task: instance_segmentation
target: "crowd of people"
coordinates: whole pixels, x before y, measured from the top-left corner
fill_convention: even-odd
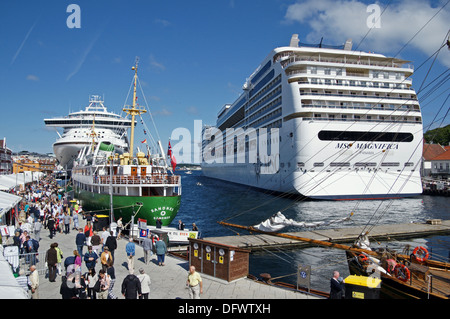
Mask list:
[[[113,290],[116,280],[114,264],[117,241],[122,236],[123,224],[118,220],[117,236],[105,226],[102,231],[97,231],[95,226],[95,215],[91,215],[82,211],[82,207],[75,201],[71,201],[65,196],[58,192],[59,188],[56,182],[52,177],[48,176],[37,183],[26,187],[24,199],[20,204],[17,217],[18,225],[13,239],[13,243],[25,257],[29,266],[30,274],[26,277],[22,270],[16,280],[30,293],[31,298],[39,299],[39,277],[36,265],[36,257],[41,239],[41,229],[47,229],[49,233],[48,238],[52,239],[63,234],[69,234],[73,229],[77,232],[75,239],[72,255],[65,257],[57,242],[53,242],[45,252],[44,257],[47,277],[50,282],[56,282],[57,276],[61,277],[60,293],[63,299],[118,299]],[[120,291],[126,299],[145,299],[149,297],[151,281],[149,276],[141,266],[135,276],[134,261],[136,250],[134,241],[130,238],[125,249],[129,273],[123,280]],[[145,264],[148,264],[152,254],[153,246],[155,246],[159,265],[164,267],[164,259],[167,249],[163,240],[153,242],[150,237],[143,239],[143,246],[145,258]],[[85,220],[85,227],[80,226],[80,220]]]

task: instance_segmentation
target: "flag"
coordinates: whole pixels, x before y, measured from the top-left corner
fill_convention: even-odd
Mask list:
[[[146,143],[147,141],[147,139],[143,139],[145,140],[141,141],[141,143]]]
[[[168,152],[167,154],[171,161],[171,165],[173,169],[174,171],[176,166],[176,163],[177,165],[176,160],[173,154],[172,155],[171,143],[170,145],[170,141],[169,139]]]

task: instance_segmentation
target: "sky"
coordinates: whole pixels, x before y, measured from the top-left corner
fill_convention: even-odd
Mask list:
[[[139,56],[139,77],[148,105],[158,131],[156,135],[149,114],[142,116],[155,137],[166,147],[170,138],[173,147],[182,137],[172,136],[176,128],[186,128],[194,136],[194,121],[214,126],[218,111],[224,104],[231,103],[239,96],[243,84],[274,47],[287,46],[293,33],[299,34],[300,42],[311,43],[342,44],[351,37],[354,49],[379,53],[412,61],[415,67],[413,86],[419,94],[425,130],[449,124],[450,116],[446,116],[450,105],[449,86],[450,49],[442,48],[437,56],[433,55],[444,43],[449,30],[450,12],[449,0],[391,0],[375,1],[353,0],[190,0],[167,0],[163,1],[145,0],[116,1],[90,0],[48,0],[34,1],[0,0],[0,138],[6,137],[8,147],[17,152],[24,150],[50,154],[57,135],[54,129],[45,127],[43,119],[60,116],[84,109],[88,104],[89,95],[95,94],[103,96],[108,110],[121,114],[129,91],[133,75],[131,68]],[[146,137],[141,126],[136,131],[135,145]],[[371,5],[379,8],[380,18],[376,21],[377,13]],[[79,11],[71,9],[70,4],[77,4]],[[142,93],[137,99],[143,104]]]

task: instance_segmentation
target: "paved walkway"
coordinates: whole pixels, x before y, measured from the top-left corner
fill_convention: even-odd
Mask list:
[[[176,257],[166,256],[165,266],[158,266],[154,255],[152,261],[149,265],[144,265],[144,258],[143,249],[136,244],[135,275],[142,266],[151,279],[151,286],[150,299],[189,299],[188,290],[185,285],[188,273],[189,262]],[[240,279],[230,283],[202,274],[203,282],[203,290],[202,299],[318,299],[317,297],[280,288],[265,285],[246,278]],[[50,240],[48,230],[42,229],[39,254],[43,259],[52,242],[57,242],[65,257],[71,256],[76,248],[75,239],[77,231],[73,230],[68,234],[58,234]],[[128,275],[128,271],[125,250],[125,245],[129,243],[127,239],[120,239],[115,254],[115,261],[114,265],[116,277],[116,281],[113,291],[119,299],[125,299],[121,293],[121,285],[124,278]],[[39,299],[61,299],[60,289],[61,283],[61,276],[57,277],[56,282],[50,282],[42,274],[40,278]],[[99,259],[96,268],[97,273],[101,268]],[[82,270],[83,274],[87,270],[83,261]],[[83,219],[79,226],[84,227],[85,223]],[[88,250],[85,246],[83,253]]]

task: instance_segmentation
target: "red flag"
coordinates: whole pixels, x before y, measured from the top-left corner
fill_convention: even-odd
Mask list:
[[[167,154],[168,156],[171,160],[171,165],[173,169],[174,171],[176,166],[176,163],[177,165],[176,160],[173,154],[172,155],[171,143],[170,145],[170,141],[169,139],[168,152]]]

